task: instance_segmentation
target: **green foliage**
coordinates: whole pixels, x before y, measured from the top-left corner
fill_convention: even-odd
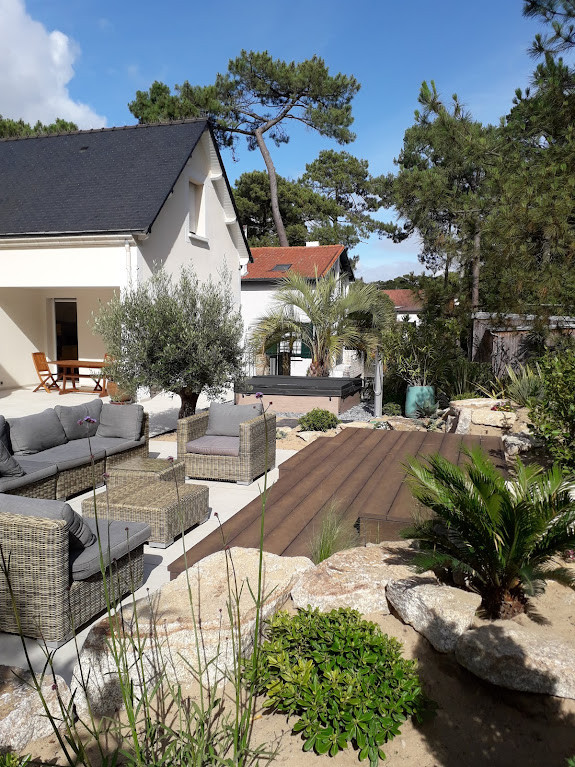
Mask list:
[[[478,396],[476,391],[464,391],[460,393],[454,395],[450,398],[454,401],[472,399]]]
[[[201,283],[191,269],[183,268],[178,281],[174,282],[162,268],[145,282],[129,286],[121,296],[117,295],[107,304],[102,306],[93,320],[94,332],[102,336],[108,353],[112,360],[109,366],[110,377],[122,387],[131,390],[143,387],[174,392],[182,398],[180,417],[193,414],[198,396],[203,389],[211,396],[219,395],[225,386],[241,377],[243,353],[241,343],[243,325],[240,314],[234,305],[229,287],[229,277],[224,274],[218,284],[211,280]]]
[[[75,123],[69,122],[58,117],[53,124],[44,124],[38,120],[34,126],[24,122],[22,119],[14,120],[0,116],[0,139],[5,138],[13,138],[62,133],[77,131],[78,127]]]
[[[382,358],[387,371],[402,379],[409,385],[423,386],[436,384],[444,359],[445,348],[439,343],[439,338],[437,334],[438,327],[426,326],[419,326],[409,322],[399,322],[389,326],[382,335]]]
[[[382,415],[389,416],[401,416],[402,412],[401,406],[395,402],[388,402],[382,405]]]
[[[533,402],[542,398],[544,393],[544,382],[540,364],[536,362],[533,366],[526,365],[521,366],[516,370],[508,365],[505,377],[498,377],[490,385],[491,394],[497,398],[508,398],[521,407],[529,407]],[[488,390],[483,388],[484,393]]]
[[[321,520],[319,530],[313,531],[310,543],[310,559],[316,564],[328,558],[336,552],[352,548],[358,545],[358,533],[353,522],[346,518],[345,513],[340,510],[336,500],[327,510]]]
[[[450,399],[461,399],[478,396],[478,391],[490,381],[492,371],[489,363],[471,362],[460,352],[447,362],[443,370],[441,384]]]
[[[250,342],[253,350],[258,353],[283,340],[300,340],[311,350],[312,358],[309,375],[326,376],[344,348],[373,352],[380,336],[378,328],[395,323],[395,314],[390,301],[370,284],[353,283],[346,289],[343,276],[337,277],[333,271],[325,276],[310,280],[296,273],[288,272],[286,277],[280,281],[271,307],[265,315],[259,319],[252,331]]]
[[[31,760],[31,756],[26,756],[22,757],[17,754],[12,752],[6,753],[0,753],[0,767],[24,767],[30,764]]]
[[[299,418],[298,423],[303,431],[319,431],[324,432],[336,427],[339,423],[339,420],[336,415],[327,410],[319,408],[314,408],[306,414]]]
[[[341,609],[325,613],[309,608],[294,616],[280,611],[271,620],[268,638],[262,646],[260,667],[254,681],[260,690],[268,695],[264,705],[275,711],[300,717],[292,729],[304,739],[303,750],[332,756],[352,745],[359,753],[360,761],[368,758],[371,767],[386,757],[381,746],[400,733],[401,723],[410,717],[420,720],[426,704],[417,675],[415,662],[401,658],[402,645],[395,639],[384,635],[376,625],[363,620],[358,612],[350,609]]]
[[[549,454],[567,471],[575,471],[575,352],[569,351],[562,354],[548,355],[540,360],[539,366],[543,384],[543,393],[538,400],[531,400],[529,413],[533,424],[535,434],[542,439]]]
[[[541,467],[526,467],[518,460],[516,468],[516,480],[508,481],[497,471],[485,453],[477,449],[468,452],[469,461],[462,469],[438,454],[430,456],[427,463],[414,459],[410,462],[409,475],[415,498],[432,512],[433,516],[424,516],[402,534],[419,542],[420,552],[415,561],[421,571],[432,569],[439,573],[463,576],[468,587],[481,595],[483,606],[489,616],[495,618],[506,618],[524,610],[527,596],[533,596],[542,591],[546,580],[555,580],[575,589],[575,577],[566,568],[554,566],[551,558],[575,544],[575,503],[571,498],[573,483],[565,480],[557,466],[544,473]]]

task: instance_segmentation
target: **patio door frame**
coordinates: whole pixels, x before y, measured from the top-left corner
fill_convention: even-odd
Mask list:
[[[50,311],[51,341],[50,345],[52,350],[51,358],[56,361],[57,357],[57,344],[56,311],[56,303],[74,303],[76,306],[76,338],[78,337],[77,330],[78,330],[77,315],[77,298],[73,297],[54,297],[50,299]],[[79,347],[77,353],[79,355]]]

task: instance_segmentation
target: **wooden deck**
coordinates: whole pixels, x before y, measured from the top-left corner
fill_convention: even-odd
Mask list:
[[[503,447],[499,437],[461,436],[441,433],[388,431],[347,428],[334,438],[319,438],[279,466],[279,479],[268,491],[264,532],[264,550],[286,556],[309,555],[309,542],[326,509],[335,506],[357,525],[363,541],[396,540],[400,530],[410,523],[415,503],[405,479],[406,472],[405,463],[409,457],[438,452],[450,460],[459,463],[466,458],[461,448],[481,445],[500,469],[505,470]],[[261,501],[258,497],[223,524],[223,535],[228,546],[258,547],[260,536]],[[186,559],[188,566],[222,548],[222,531],[216,530],[187,552]],[[180,574],[185,567],[183,555],[168,567],[172,579]]]

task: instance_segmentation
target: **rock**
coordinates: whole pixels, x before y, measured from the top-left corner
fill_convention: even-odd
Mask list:
[[[193,615],[191,610],[186,571],[173,581],[164,585],[148,599],[140,599],[136,604],[140,642],[146,643],[142,661],[146,680],[152,683],[160,677],[184,683],[191,678],[190,666],[208,682],[219,681],[232,671],[237,646],[237,626],[241,625],[242,654],[247,655],[253,647],[256,617],[256,609],[250,590],[257,592],[259,549],[231,548],[227,562],[225,551],[215,552],[187,570],[193,605]],[[90,674],[88,694],[95,713],[108,716],[122,707],[122,698],[115,665],[108,647],[110,636],[109,619],[105,618],[91,629],[84,644],[79,662],[85,674]],[[305,557],[283,557],[263,552],[263,594],[267,595],[262,610],[262,620],[268,618],[285,603],[299,574],[315,566]],[[81,715],[86,709],[85,695],[78,682],[80,669],[76,666],[72,688],[76,695],[76,705]],[[228,612],[230,587],[234,595],[234,577],[240,594],[238,608],[232,603],[235,627],[231,625]],[[130,652],[131,676],[137,693],[139,686],[137,657]],[[133,626],[133,609],[123,609],[124,625]],[[201,642],[202,669],[198,669],[197,634]],[[232,627],[236,638],[232,642]]]
[[[488,408],[481,408],[471,411],[471,422],[477,425],[490,426],[503,429],[510,429],[516,421],[516,413],[509,411],[495,411]]]
[[[387,422],[391,429],[399,431],[426,431],[426,428],[412,419],[399,416],[396,416],[387,418]]]
[[[506,456],[511,457],[527,452],[532,449],[540,446],[540,442],[534,437],[526,433],[505,434],[502,439]]]
[[[461,408],[458,412],[457,424],[454,433],[457,434],[465,434],[469,433],[471,424],[471,409]]]
[[[0,666],[0,754],[6,751],[22,752],[29,742],[35,739],[52,735],[54,731],[46,714],[38,693],[30,686],[32,677],[30,672],[23,669],[4,666]],[[71,699],[70,691],[64,680],[59,676],[52,677],[49,673],[45,678],[41,688],[50,712],[55,719],[61,721],[62,715],[58,697],[59,692],[64,707],[68,707]],[[65,728],[62,722],[60,729],[63,733]]]
[[[292,589],[292,598],[296,607],[311,607],[326,611],[343,607],[351,607],[362,613],[378,612],[389,615],[389,608],[385,593],[386,585],[395,579],[403,579],[415,576],[411,564],[415,552],[407,541],[402,541],[359,547],[338,552],[322,562],[318,566],[303,573]]]
[[[520,625],[511,620],[497,620],[468,631],[461,636],[456,647],[456,658],[460,664],[479,677],[496,685],[515,690],[547,694],[571,699],[575,698],[575,643],[554,637],[549,630],[544,634]]]
[[[297,431],[297,436],[307,443],[312,442],[320,436],[322,436],[322,432],[310,431]]]
[[[369,429],[373,429],[373,423],[366,421],[355,421],[351,422],[345,422],[340,424],[342,429],[347,428],[356,428]]]
[[[479,595],[438,583],[436,579],[411,579],[389,582],[386,590],[387,598],[404,622],[410,624],[417,632],[421,634],[440,652],[452,652],[455,648],[458,639],[472,624],[477,610],[481,603],[481,599]]]
[[[463,400],[454,400],[450,402],[450,410],[455,411],[463,409],[489,409],[494,406],[504,404],[508,400],[484,397],[483,397],[481,398],[471,398]]]

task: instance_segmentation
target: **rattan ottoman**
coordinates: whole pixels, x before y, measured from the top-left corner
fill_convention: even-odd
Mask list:
[[[156,480],[142,483],[136,480],[131,480],[115,487],[111,487],[95,495],[99,522],[105,522],[106,519],[145,522],[151,526],[150,546],[164,548],[170,545],[179,534],[204,521],[209,511],[207,486],[195,484],[182,484],[177,487],[169,482]],[[94,496],[82,501],[82,514],[87,517],[94,517]]]
[[[185,483],[185,464],[183,460],[173,460],[144,457],[136,457],[116,465],[109,469],[107,483],[108,487],[116,487],[122,485],[131,480],[146,481],[152,481],[161,480],[174,482],[174,478],[179,485]]]

